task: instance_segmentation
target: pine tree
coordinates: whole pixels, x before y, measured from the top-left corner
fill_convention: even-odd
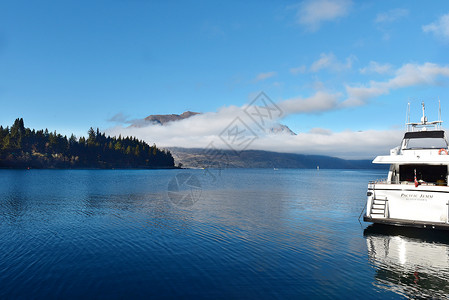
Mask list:
[[[45,167],[109,167],[174,167],[174,160],[169,151],[158,149],[154,143],[151,147],[145,142],[134,137],[107,137],[97,129],[96,133],[91,126],[88,132],[88,138],[82,137],[78,140],[73,134],[68,138],[59,134],[55,131],[50,133],[48,129],[35,131],[24,127],[23,119],[16,119],[11,129],[0,126],[0,167],[16,167],[20,166]]]
[[[96,135],[94,130],[91,126],[90,129],[88,131],[88,137],[87,142],[88,146],[91,146],[95,144],[95,141]]]
[[[128,146],[126,149],[125,154],[128,155],[131,153],[131,146]]]

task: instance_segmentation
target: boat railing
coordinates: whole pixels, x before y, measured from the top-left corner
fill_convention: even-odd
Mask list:
[[[449,200],[447,204],[446,202],[447,208],[447,220],[446,218],[447,221],[445,222],[449,224]]]
[[[383,179],[378,179],[370,181],[369,180],[369,184],[385,184],[387,183],[387,179],[385,178],[381,178]]]
[[[415,182],[413,181],[398,181],[400,182],[390,181],[390,182],[386,179],[379,179],[370,181],[369,182],[370,185],[383,184],[391,184],[410,185],[415,185]],[[419,185],[426,186],[447,186],[447,183],[445,182],[429,182],[419,181]]]

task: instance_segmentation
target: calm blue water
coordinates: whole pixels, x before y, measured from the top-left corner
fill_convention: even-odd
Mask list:
[[[0,170],[0,298],[79,298],[84,297],[109,298],[204,298],[223,299],[296,298],[303,297],[334,298],[363,297],[372,298],[441,297],[449,293],[449,241],[444,234],[424,234],[420,231],[394,231],[359,223],[357,219],[365,204],[367,181],[384,177],[385,171],[305,170],[253,170],[229,169],[224,171],[212,170]]]

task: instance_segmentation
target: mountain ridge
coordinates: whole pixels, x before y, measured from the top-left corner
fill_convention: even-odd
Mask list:
[[[155,115],[150,115],[143,119],[147,122],[150,122],[158,124],[163,125],[170,122],[177,121],[189,118],[195,115],[201,114],[201,113],[189,111],[186,111],[181,114],[175,114]]]
[[[314,169],[318,167],[322,169],[385,169],[385,166],[372,164],[372,160],[349,160],[323,155],[313,155],[275,152],[260,150],[245,150],[239,153],[231,150],[220,150],[216,149],[212,151],[200,148],[191,148],[169,147],[170,152],[175,160],[176,164],[186,168],[291,168]]]

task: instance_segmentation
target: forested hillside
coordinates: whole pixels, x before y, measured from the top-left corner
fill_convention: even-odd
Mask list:
[[[16,119],[11,128],[0,126],[0,168],[174,168],[174,159],[169,151],[159,149],[155,145],[151,146],[144,142],[132,137],[107,137],[97,129],[89,128],[87,139],[83,137],[77,138],[72,134],[70,138],[54,132],[50,132],[46,129],[37,131],[25,128],[23,119]]]
[[[247,150],[237,153],[231,150],[220,150],[212,151],[206,149],[196,148],[188,148],[172,147],[170,150],[177,163],[180,163],[183,167],[190,168],[296,168],[315,169],[319,167],[322,169],[383,169],[389,167],[384,165],[372,164],[371,159],[363,160],[348,160],[322,155],[311,155],[288,153],[282,153],[258,150]]]

